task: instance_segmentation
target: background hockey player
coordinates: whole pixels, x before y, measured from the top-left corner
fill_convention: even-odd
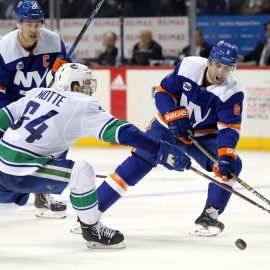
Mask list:
[[[231,178],[231,171],[239,176],[242,166],[240,158],[235,154],[235,148],[239,138],[243,97],[243,93],[239,81],[233,76],[238,60],[237,47],[221,40],[211,51],[209,59],[198,57],[187,57],[177,64],[174,71],[163,79],[155,94],[155,101],[158,112],[146,133],[156,138],[181,146],[187,154],[196,160],[201,167],[210,172],[214,169],[220,181],[231,187],[235,183]],[[99,209],[103,213],[124,194],[128,186],[135,186],[155,165],[155,159],[150,155],[138,149],[117,168],[114,173],[108,176],[98,189]],[[193,233],[197,235],[210,236],[220,233],[224,228],[224,224],[218,220],[218,216],[223,212],[230,198],[231,193],[222,189],[213,183],[209,183],[208,195],[205,207],[201,215],[195,220],[196,228]],[[187,130],[191,131],[199,142],[206,147],[218,157],[218,168],[214,168],[213,163],[194,145],[189,140]]]
[[[65,47],[59,36],[54,32],[44,29],[44,12],[36,0],[24,0],[19,2],[16,8],[17,24],[18,29],[13,31],[2,37],[0,44],[0,108],[1,108],[19,99],[24,96],[26,92],[34,87],[42,87],[46,86],[46,82],[45,78],[49,70],[56,72],[61,64],[68,62],[64,59],[66,55]],[[35,205],[37,209],[36,215],[42,217],[62,218],[66,216],[66,205],[60,202],[55,201],[50,195],[40,194],[35,194]]]
[[[95,188],[95,171],[85,160],[75,161],[64,159],[59,159],[60,155],[72,145],[77,139],[87,136],[91,136],[107,142],[114,142],[135,147],[144,150],[155,157],[155,166],[159,163],[170,169],[183,170],[191,165],[190,159],[181,148],[159,140],[142,132],[132,124],[117,119],[104,111],[97,100],[91,96],[96,88],[96,81],[87,66],[79,64],[63,64],[56,73],[54,88],[36,88],[27,92],[26,96],[0,110],[0,127],[4,134],[0,143],[0,209],[11,209],[23,205],[27,202],[30,192],[55,193],[61,193],[68,184],[71,191],[70,198],[73,207],[80,221],[82,231],[88,247],[113,248],[123,248],[123,235],[118,231],[108,228],[99,222],[98,200]]]

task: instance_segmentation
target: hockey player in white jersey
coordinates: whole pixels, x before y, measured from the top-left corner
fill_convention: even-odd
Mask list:
[[[26,96],[0,110],[0,128],[4,133],[0,143],[0,210],[16,208],[26,203],[30,193],[37,192],[59,194],[68,186],[70,190],[70,201],[80,221],[83,236],[89,248],[122,248],[124,237],[119,231],[108,228],[99,222],[98,200],[95,188],[95,173],[93,167],[84,160],[74,161],[66,159],[57,159],[66,150],[79,138],[89,136],[108,142],[114,142],[135,147],[150,153],[156,158],[156,164],[161,164],[170,169],[181,171],[189,168],[191,164],[190,159],[180,148],[147,135],[136,127],[126,121],[119,120],[103,110],[97,99],[91,96],[96,88],[96,81],[87,66],[73,63],[62,65],[55,75],[55,83],[53,88],[35,88],[27,93]]]
[[[0,42],[0,108],[1,108],[19,99],[24,96],[26,92],[35,87],[42,87],[46,86],[45,77],[49,70],[56,72],[61,64],[68,62],[64,59],[66,55],[65,45],[57,34],[44,28],[44,13],[41,7],[36,0],[21,0],[16,7],[17,27],[19,28],[3,36]],[[61,202],[57,202],[48,194],[37,193],[35,196],[35,205],[37,208],[36,215],[39,217],[62,218],[66,217],[66,205]]]

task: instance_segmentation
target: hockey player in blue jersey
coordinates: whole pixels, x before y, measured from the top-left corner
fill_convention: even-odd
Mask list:
[[[187,57],[177,64],[173,72],[164,78],[155,93],[155,101],[158,112],[146,133],[156,138],[178,145],[203,168],[210,172],[215,171],[218,180],[231,187],[235,184],[230,173],[240,174],[242,166],[240,158],[235,152],[235,148],[238,142],[241,122],[242,105],[244,96],[239,81],[233,74],[238,62],[237,47],[221,40],[211,51],[209,59],[198,57]],[[136,149],[123,163],[116,168],[115,172],[107,177],[97,190],[99,201],[99,211],[104,212],[118,200],[124,194],[128,187],[136,185],[155,165],[153,157],[142,150]],[[218,220],[219,215],[223,212],[230,198],[231,193],[210,182],[208,189],[208,195],[205,207],[202,213],[195,221],[196,227],[193,234],[203,236],[211,236],[223,232],[224,224]],[[218,167],[214,167],[213,162],[204,155],[189,139],[188,130],[192,132],[198,141],[218,157]]]
[[[16,101],[25,95],[27,91],[35,87],[42,87],[46,85],[45,78],[49,70],[56,71],[62,64],[68,62],[63,59],[66,55],[65,47],[59,36],[55,33],[44,28],[44,12],[36,0],[24,0],[19,2],[16,8],[17,24],[18,29],[11,32],[2,37],[0,41],[0,108],[4,107],[12,102]],[[66,216],[66,205],[61,202],[56,201],[49,195],[39,194],[35,194],[35,204],[37,208],[36,215],[42,217],[62,218]]]
[[[0,141],[0,211],[14,209],[27,203],[29,193],[36,192],[60,194],[68,186],[70,190],[70,201],[80,221],[83,236],[89,248],[123,248],[124,237],[119,231],[108,228],[99,222],[98,201],[95,186],[95,172],[91,165],[83,160],[77,160],[59,159],[62,153],[70,147],[77,139],[88,136],[105,141],[129,145],[141,149],[150,154],[155,165],[162,164],[167,168],[182,171],[191,165],[190,159],[181,148],[155,138],[146,134],[130,123],[118,119],[103,110],[97,99],[91,96],[96,88],[96,81],[88,67],[80,64],[70,63],[62,66],[56,73],[53,88],[35,88],[27,92],[26,96],[0,110],[0,130],[5,133]]]

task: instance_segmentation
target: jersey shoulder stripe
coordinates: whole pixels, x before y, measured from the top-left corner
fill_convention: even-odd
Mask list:
[[[205,69],[207,65],[207,61],[209,61],[205,58],[196,56],[192,56],[188,57],[185,57],[182,61],[179,67],[178,74],[178,76],[182,76],[191,80],[199,85],[201,85]]]
[[[24,57],[29,57],[29,51],[25,50],[20,44],[18,37],[19,32],[18,30],[14,30],[3,37],[0,42],[0,54],[5,64],[8,64]],[[42,29],[40,35],[37,45],[33,51],[33,55],[47,54],[54,53],[61,53],[61,40],[58,34],[52,31],[46,29]]]
[[[27,55],[29,54],[25,49],[24,51],[20,44],[18,38],[19,31],[17,29],[3,36],[0,42],[0,54],[5,64],[7,64],[23,57],[29,56]]]
[[[40,38],[38,42],[38,46],[33,50],[34,55],[44,54],[57,53],[61,53],[61,40],[58,34],[54,32],[47,29],[42,29],[40,36]]]
[[[240,82],[236,77],[232,75],[225,82],[220,85],[207,87],[207,91],[212,93],[216,96],[224,103],[234,95],[238,93],[242,93],[243,95],[242,87]]]

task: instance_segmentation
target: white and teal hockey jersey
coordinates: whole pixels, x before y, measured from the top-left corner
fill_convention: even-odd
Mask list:
[[[115,142],[140,148],[153,153],[157,153],[159,143],[139,130],[133,125],[117,119],[103,110],[97,99],[78,92],[59,91],[54,89],[44,88],[36,88],[26,93],[25,97],[7,106],[0,110],[0,129],[4,134],[0,142],[0,170],[5,173],[15,175],[28,175],[32,173],[52,159],[57,158],[75,142],[78,138],[89,136],[108,142]]]

